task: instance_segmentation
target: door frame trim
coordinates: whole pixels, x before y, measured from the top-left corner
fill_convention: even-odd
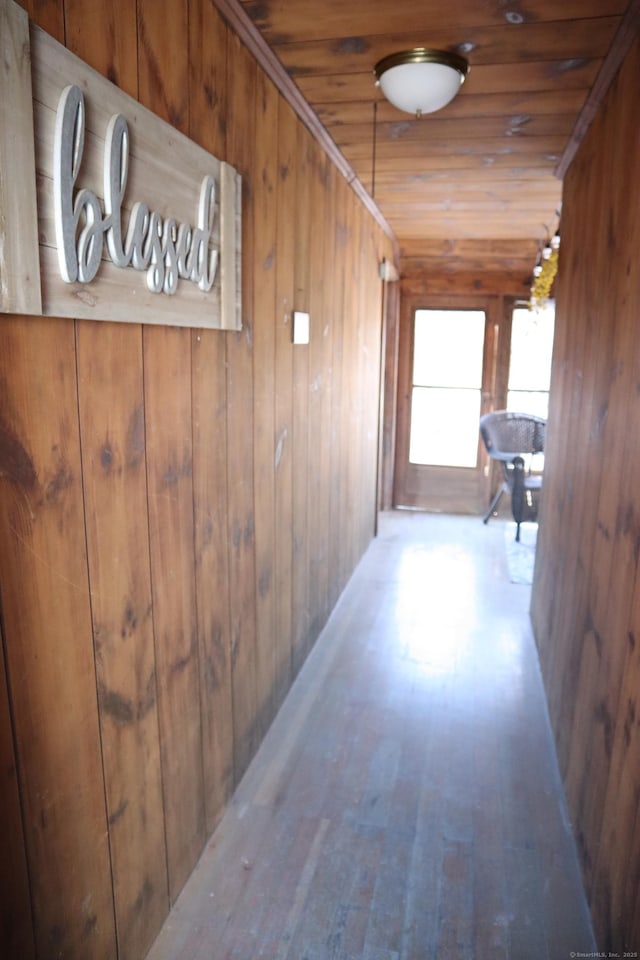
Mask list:
[[[410,466],[408,461],[411,394],[411,374],[413,358],[413,335],[414,317],[416,310],[483,310],[486,316],[486,326],[483,361],[483,384],[481,404],[481,415],[495,406],[496,390],[500,385],[505,343],[510,337],[504,337],[505,323],[510,317],[510,309],[505,302],[509,298],[485,294],[437,295],[411,292],[401,296],[399,329],[396,449],[393,490],[393,505],[398,506],[431,509],[420,505],[409,491],[408,475]],[[489,460],[478,433],[479,506],[488,501],[490,485]],[[437,468],[432,470],[442,470],[444,482],[449,477],[445,471],[461,468]],[[506,346],[508,358],[508,341]]]

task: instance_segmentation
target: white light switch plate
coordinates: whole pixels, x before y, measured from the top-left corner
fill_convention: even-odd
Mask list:
[[[308,344],[310,336],[310,317],[309,313],[294,311],[293,318],[293,344]]]

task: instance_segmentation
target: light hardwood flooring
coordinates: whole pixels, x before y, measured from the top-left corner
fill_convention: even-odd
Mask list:
[[[504,523],[495,519],[485,527],[480,519],[394,511],[381,516],[379,535],[365,555],[151,951],[147,960],[498,960],[559,960],[595,950],[562,792],[528,612],[530,588],[507,581]]]

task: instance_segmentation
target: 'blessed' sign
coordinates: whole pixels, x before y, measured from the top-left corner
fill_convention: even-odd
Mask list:
[[[0,205],[7,210],[5,235],[0,237],[0,309],[6,311],[200,327],[240,329],[240,179],[231,166],[215,158],[141,106],[37,28],[31,28],[31,70],[28,55],[29,29],[25,14],[10,0],[0,0],[0,73],[14,99],[14,109],[0,106],[0,161],[8,172],[0,178]]]
[[[76,85],[64,89],[59,102],[55,131],[53,184],[56,240],[61,274],[66,282],[80,281],[86,284],[95,278],[100,265],[104,234],[111,261],[120,268],[131,266],[146,273],[147,287],[153,293],[175,294],[179,277],[195,282],[201,290],[210,291],[213,286],[218,262],[218,250],[210,250],[215,214],[216,186],[213,175],[204,176],[201,184],[196,228],[151,211],[144,202],[136,201],[132,207],[125,239],[122,220],[129,166],[129,128],[124,115],[116,114],[109,122],[105,139],[103,180],[104,188],[104,213],[97,196],[89,189],[74,190],[84,151],[85,125],[84,96]]]

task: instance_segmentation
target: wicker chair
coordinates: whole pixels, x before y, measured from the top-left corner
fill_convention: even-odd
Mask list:
[[[516,541],[520,540],[520,524],[525,520],[536,520],[539,496],[542,483],[542,472],[532,472],[531,463],[533,455],[543,453],[545,436],[546,420],[533,415],[502,410],[486,414],[480,418],[480,432],[490,458],[501,462],[503,470],[503,481],[483,518],[483,522],[487,524],[505,491],[511,495],[512,511],[516,525]]]

